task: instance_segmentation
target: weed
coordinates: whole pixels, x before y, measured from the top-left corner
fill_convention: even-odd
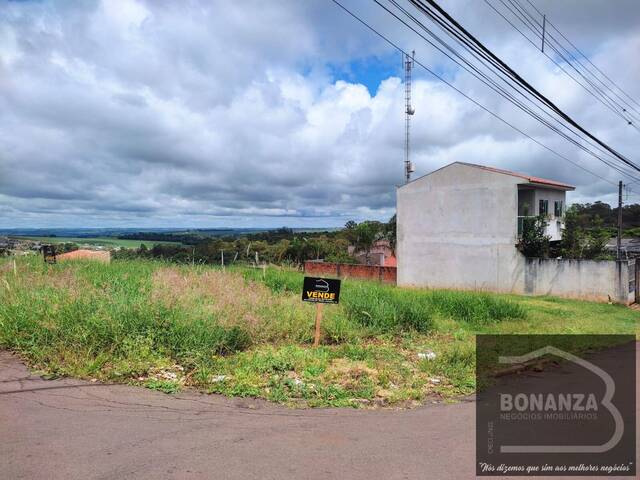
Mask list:
[[[177,382],[168,380],[148,379],[144,384],[144,386],[150,389],[160,391],[165,393],[170,394],[178,393],[181,389],[180,384]]]
[[[620,306],[547,298],[536,298],[486,293],[408,289],[349,279],[342,282],[341,304],[326,307],[322,327],[322,346],[310,348],[313,332],[313,306],[300,301],[303,273],[279,268],[256,269],[233,267],[225,271],[211,266],[174,266],[160,261],[124,260],[106,264],[85,262],[45,265],[39,257],[17,259],[17,275],[0,263],[0,347],[18,351],[33,366],[52,376],[66,375],[141,383],[156,390],[173,393],[184,385],[227,395],[259,397],[290,405],[331,406],[411,405],[435,394],[444,399],[474,392],[475,386],[474,333],[629,333],[637,331],[637,313]],[[431,360],[417,353],[434,351]]]

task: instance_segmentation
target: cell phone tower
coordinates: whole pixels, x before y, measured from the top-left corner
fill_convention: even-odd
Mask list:
[[[414,167],[410,159],[410,130],[411,116],[414,116],[415,110],[411,104],[412,82],[411,84],[412,71],[414,63],[415,51],[412,51],[411,56],[404,54],[403,64],[405,75],[405,140],[404,155],[405,177],[406,183],[410,182],[411,177],[411,173],[415,171]]]

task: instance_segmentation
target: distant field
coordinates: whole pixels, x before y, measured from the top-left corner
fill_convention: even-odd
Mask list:
[[[60,237],[20,236],[15,238],[37,241],[44,243],[75,243],[81,245],[86,245],[112,247],[139,248],[141,244],[145,244],[147,247],[151,247],[155,244],[179,244],[178,242],[158,241],[147,241],[137,240],[119,239],[115,237],[93,237],[89,238],[77,237]]]

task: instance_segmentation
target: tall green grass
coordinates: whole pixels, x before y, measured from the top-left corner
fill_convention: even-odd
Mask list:
[[[433,328],[434,308],[429,302],[419,301],[398,289],[393,289],[376,284],[355,283],[351,285],[347,285],[342,294],[342,304],[347,316],[365,326],[373,328],[377,333],[397,333],[403,331],[414,330],[422,333],[427,332]]]
[[[287,292],[301,294],[302,290],[302,280],[303,276],[299,273],[294,271],[275,267],[269,267],[264,269],[258,268],[242,268],[238,269],[246,280],[261,282],[267,286],[275,293],[283,293]]]
[[[472,292],[408,289],[353,279],[343,280],[340,304],[326,307],[322,327],[322,346],[309,349],[313,336],[313,306],[300,301],[303,273],[279,268],[255,269],[232,267],[224,271],[212,266],[179,266],[152,260],[122,260],[106,265],[89,261],[45,266],[40,257],[17,259],[17,276],[13,272],[13,263],[0,259],[0,347],[18,351],[34,365],[51,373],[137,382],[169,393],[188,385],[229,395],[258,396],[281,402],[302,401],[311,406],[359,406],[368,401],[391,405],[423,400],[433,393],[445,397],[471,393],[475,387],[474,333],[595,333],[636,332],[638,314],[621,306]],[[428,350],[437,354],[433,361],[418,354]]]
[[[342,282],[341,305],[347,317],[366,327],[370,327],[377,333],[395,333],[411,330],[424,333],[433,329],[435,318],[448,318],[477,328],[509,319],[524,319],[527,315],[526,309],[517,303],[490,293],[460,291],[403,289],[370,281],[361,281],[348,279]],[[273,268],[267,268],[265,272],[259,269],[248,269],[243,271],[244,278],[262,282],[276,293],[291,292],[301,295],[303,274],[295,271]]]
[[[152,275],[163,263],[144,261],[121,261],[107,265],[89,262],[45,266],[36,258],[21,265],[20,276],[3,275],[5,286],[0,289],[0,346],[30,353],[41,360],[83,350],[88,356],[112,355],[125,358],[131,345],[147,345],[160,356],[182,363],[195,363],[219,354],[227,354],[247,349],[254,344],[279,338],[285,341],[303,342],[311,340],[311,308],[298,302],[262,308],[255,312],[261,325],[253,328],[239,320],[231,322],[196,304],[168,303],[153,296]],[[362,338],[385,334],[395,335],[404,332],[426,333],[434,329],[436,319],[445,317],[477,327],[507,319],[525,318],[526,312],[518,304],[489,294],[460,292],[404,290],[375,282],[343,281],[340,307],[328,308],[323,328],[326,343],[358,342]],[[299,295],[302,287],[302,273],[269,267],[264,271],[260,269],[246,269],[242,272],[247,282],[262,282],[278,296]]]
[[[230,353],[248,348],[251,344],[250,334],[239,325],[225,326],[213,316],[194,315],[193,311],[180,306],[168,306],[151,298],[151,274],[157,266],[149,262],[115,262],[110,265],[86,262],[51,266],[44,268],[38,264],[17,276],[6,275],[4,288],[0,288],[0,347],[24,352],[44,363],[56,362],[59,358],[81,354],[91,357],[106,357],[125,358],[131,354],[131,345],[146,345],[159,356],[186,363],[220,354]]]

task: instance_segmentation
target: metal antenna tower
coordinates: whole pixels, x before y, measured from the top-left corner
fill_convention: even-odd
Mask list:
[[[412,90],[411,79],[414,62],[415,51],[412,51],[411,57],[407,54],[404,55],[403,64],[405,75],[405,142],[404,155],[405,177],[406,184],[410,181],[411,173],[415,171],[414,167],[410,160],[410,124],[411,116],[415,114],[415,110],[411,105],[411,96]]]

